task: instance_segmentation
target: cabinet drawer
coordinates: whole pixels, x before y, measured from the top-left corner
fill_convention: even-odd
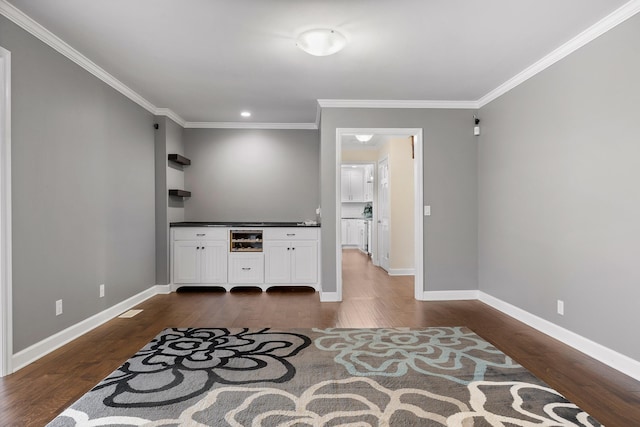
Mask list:
[[[264,240],[318,240],[318,228],[309,228],[297,227],[295,228],[265,228],[263,234]]]
[[[228,264],[229,283],[250,284],[264,282],[264,258],[262,253],[257,254],[234,253],[230,254],[229,253]]]
[[[183,228],[174,228],[173,231],[174,240],[227,240],[227,228],[225,227],[218,228],[202,227],[185,227]]]

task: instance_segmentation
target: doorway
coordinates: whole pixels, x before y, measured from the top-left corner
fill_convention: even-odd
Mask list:
[[[11,360],[12,354],[12,338],[11,253],[11,141],[10,98],[10,81],[11,59],[10,52],[0,46],[0,376],[5,376],[12,372]]]
[[[414,249],[413,253],[414,259],[414,297],[421,300],[424,294],[423,247],[423,220],[422,216],[423,194],[423,153],[422,129],[414,128],[337,128],[336,133],[336,224],[341,224],[342,178],[341,174],[342,156],[342,142],[344,137],[356,135],[371,135],[391,137],[412,137],[414,158],[413,179],[413,218],[415,238],[413,243]],[[336,226],[336,287],[338,300],[342,300],[342,227]],[[379,235],[377,224],[379,219],[374,212],[374,221],[376,225],[372,229]],[[380,254],[377,255],[378,260],[374,254],[374,262],[381,263]],[[376,171],[379,176],[380,172],[376,166]]]

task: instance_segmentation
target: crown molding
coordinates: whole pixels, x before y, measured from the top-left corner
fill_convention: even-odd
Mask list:
[[[156,108],[155,111],[155,115],[161,116],[165,116],[169,118],[179,125],[184,128],[187,122],[181,117],[173,111],[171,109],[165,108]]]
[[[186,128],[200,128],[223,129],[287,129],[310,130],[317,130],[318,128],[315,123],[268,123],[246,122],[186,122],[184,126]]]
[[[335,99],[317,99],[318,105],[323,108],[393,108],[438,109],[479,109],[478,101],[458,101],[436,100],[357,100]]]
[[[5,0],[0,0],[0,13],[8,19],[83,68],[127,97],[148,111],[155,114],[157,109],[154,105],[93,62],[51,32]]]
[[[485,95],[477,101],[480,108],[487,104],[536,75],[595,39],[640,12],[640,0],[632,0],[599,21],[561,46]]]

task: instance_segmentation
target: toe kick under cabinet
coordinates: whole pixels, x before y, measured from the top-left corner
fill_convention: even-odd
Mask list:
[[[219,286],[228,290],[240,286],[256,286],[264,290],[276,286],[308,286],[318,290],[319,274],[319,229],[315,227],[268,227],[258,230],[253,228],[249,229],[220,227],[173,227],[172,231],[171,258],[171,276],[174,290],[182,286]]]

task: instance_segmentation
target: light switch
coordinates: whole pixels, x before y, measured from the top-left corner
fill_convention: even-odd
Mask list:
[[[424,207],[424,216],[430,216],[431,214],[431,207],[426,205]]]

